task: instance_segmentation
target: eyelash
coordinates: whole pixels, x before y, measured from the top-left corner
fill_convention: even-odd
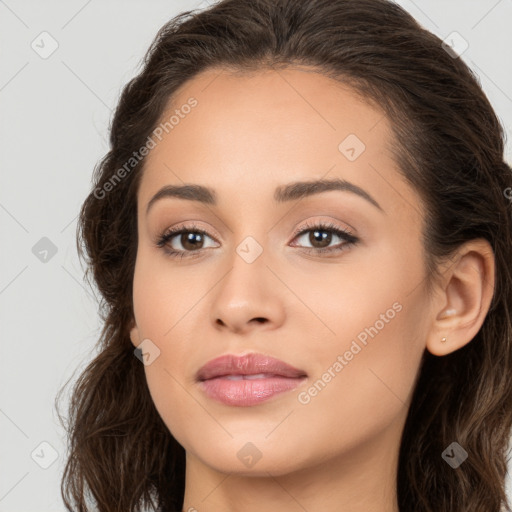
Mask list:
[[[345,241],[341,246],[326,248],[302,248],[307,252],[319,254],[323,254],[343,251],[357,243],[360,240],[347,230],[341,228],[334,224],[330,223],[319,222],[315,224],[307,224],[298,229],[293,235],[293,239],[298,237],[311,231],[326,231],[334,234]],[[199,255],[192,253],[201,253],[201,249],[194,251],[185,251],[172,249],[166,246],[175,236],[187,233],[194,233],[209,236],[207,232],[194,225],[188,226],[181,226],[176,228],[172,228],[159,235],[156,244],[157,248],[162,248],[169,257],[174,258],[183,258],[196,257]]]

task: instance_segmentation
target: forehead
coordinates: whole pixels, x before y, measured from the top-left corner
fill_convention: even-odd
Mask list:
[[[224,147],[234,139],[240,144],[245,140],[254,147],[258,142],[284,149],[299,141],[324,141],[322,147],[339,148],[336,143],[349,134],[356,134],[375,149],[382,149],[392,136],[390,126],[384,113],[359,95],[347,85],[329,78],[313,68],[302,67],[277,70],[270,69],[248,72],[233,72],[217,68],[206,70],[182,85],[174,95],[162,117],[163,123],[174,112],[184,106],[192,96],[197,100],[198,105],[175,126],[169,136],[177,141],[193,134],[195,139],[211,147]],[[375,133],[371,133],[378,123],[379,128]],[[309,143],[303,150],[309,149]]]
[[[399,178],[389,147],[393,142],[393,134],[388,120],[384,113],[346,86],[310,68],[267,69],[248,73],[236,73],[217,68],[204,71],[182,85],[173,96],[161,118],[163,124],[174,115],[174,122],[162,135],[146,159],[144,174],[139,191],[140,203],[146,203],[158,188],[170,183],[196,183],[224,191],[225,197],[232,197],[240,190],[250,190],[253,198],[272,195],[276,186],[292,181],[339,177],[373,190],[376,195],[387,194],[390,201],[400,187],[405,195],[411,192],[403,181],[390,188],[389,182]],[[193,108],[188,107],[191,97],[197,102]],[[220,203],[224,200],[220,191]]]

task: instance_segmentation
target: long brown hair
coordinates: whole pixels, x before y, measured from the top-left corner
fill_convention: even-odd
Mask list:
[[[400,6],[385,0],[225,0],[203,11],[184,11],[162,27],[145,56],[141,72],[124,87],[110,127],[110,150],[95,168],[92,188],[81,209],[77,231],[78,251],[101,294],[100,314],[104,325],[98,344],[98,354],[76,380],[69,405],[69,454],[60,490],[68,510],[91,510],[131,512],[149,506],[161,511],[182,510],[185,480],[185,453],[157,413],[147,387],[144,371],[129,339],[129,327],[133,318],[132,289],[137,243],[137,192],[145,160],[129,160],[153,132],[174,92],[196,74],[213,66],[238,72],[298,65],[311,66],[349,86],[388,115],[397,141],[392,149],[401,173],[421,196],[427,207],[424,243],[430,280],[435,278],[437,264],[465,241],[481,237],[489,241],[495,254],[496,280],[492,304],[480,331],[468,345],[442,358],[425,351],[401,441],[397,483],[398,500],[401,512],[497,512],[510,509],[505,494],[508,443],[512,425],[512,276],[511,205],[506,193],[512,191],[512,171],[504,160],[504,131],[472,71],[461,60],[445,50],[440,39],[423,28]],[[470,456],[457,470],[443,460],[442,452],[455,440]]]

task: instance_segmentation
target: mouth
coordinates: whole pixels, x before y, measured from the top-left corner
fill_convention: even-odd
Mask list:
[[[292,390],[304,382],[307,378],[307,374],[303,371],[277,359],[260,354],[251,353],[243,356],[225,355],[210,361],[197,372],[196,379],[201,389],[210,398],[230,406],[249,406],[256,405],[268,400],[276,395]]]

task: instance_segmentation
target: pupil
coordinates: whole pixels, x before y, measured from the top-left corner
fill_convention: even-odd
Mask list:
[[[182,242],[183,247],[190,249],[196,249],[198,244],[194,243],[195,238],[199,239],[196,241],[201,242],[202,236],[200,233],[189,233],[184,235],[185,237],[185,243]],[[187,246],[190,242],[190,246],[188,248]]]
[[[313,245],[317,243],[321,243],[321,247],[329,246],[332,236],[326,232],[317,230],[310,233],[310,241]],[[187,248],[187,244],[190,244],[189,249],[193,249],[197,248],[197,242],[202,242],[202,235],[199,233],[189,233],[184,235],[185,237],[185,243],[182,239],[182,243],[183,247]],[[193,241],[196,239],[196,242]]]
[[[332,235],[328,234],[324,231],[317,231],[319,230],[312,232],[312,235],[313,239],[309,239],[313,246],[317,241],[322,242],[326,242],[321,247],[328,246],[330,243]],[[319,240],[316,238],[319,237]]]

